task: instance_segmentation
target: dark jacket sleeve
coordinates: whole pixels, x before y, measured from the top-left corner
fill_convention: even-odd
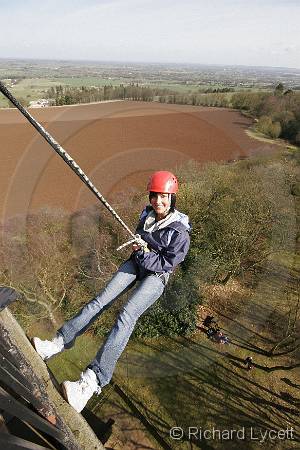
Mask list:
[[[183,261],[188,251],[190,243],[190,239],[188,231],[180,231],[174,230],[171,240],[168,246],[159,251],[153,250],[149,252],[145,252],[142,250],[136,251],[133,255],[136,262],[141,268],[154,272],[170,272],[178,265]]]

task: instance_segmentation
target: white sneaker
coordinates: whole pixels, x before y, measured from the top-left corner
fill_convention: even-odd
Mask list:
[[[50,358],[64,349],[64,345],[63,338],[61,335],[56,335],[51,341],[47,340],[42,340],[37,337],[33,337],[32,339],[32,343],[34,347],[37,352],[41,357],[44,361]]]
[[[61,386],[63,391],[64,397],[69,404],[78,412],[82,411],[88,401],[92,396],[95,392],[98,396],[101,392],[101,388],[98,383],[96,375],[94,371],[90,369],[86,369],[86,371],[81,373],[80,379],[76,382],[64,381]]]

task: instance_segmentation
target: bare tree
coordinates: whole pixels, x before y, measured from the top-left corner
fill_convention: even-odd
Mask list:
[[[12,287],[22,294],[27,306],[21,314],[27,317],[31,315],[35,318],[47,318],[56,326],[56,312],[68,298],[71,290],[76,281],[75,277],[76,265],[73,258],[72,249],[68,235],[68,222],[65,215],[55,212],[44,211],[37,215],[28,217],[26,230],[19,230],[14,221],[4,230],[0,254],[0,283],[5,286]]]

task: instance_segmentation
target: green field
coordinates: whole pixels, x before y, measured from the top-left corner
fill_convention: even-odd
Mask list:
[[[130,84],[131,80],[127,79],[115,78],[82,77],[63,77],[61,78],[33,78],[23,79],[11,88],[8,84],[9,91],[17,98],[23,98],[27,102],[40,99],[41,98],[45,98],[47,90],[58,85],[76,87],[80,87],[82,86],[89,87],[93,86],[98,87],[102,87],[106,85],[118,86],[121,84]],[[186,94],[199,93],[199,89],[216,88],[222,88],[222,85],[208,86],[199,86],[195,84],[188,84],[157,82],[138,83],[142,86],[148,86],[152,88],[167,89],[178,93],[179,94]],[[4,108],[8,106],[8,102],[7,99],[0,95],[0,108]]]
[[[127,85],[134,82],[142,86],[153,88],[166,89],[181,94],[192,94],[202,92],[206,89],[213,89],[224,88],[225,86],[219,83],[213,85],[209,84],[195,84],[161,81],[157,80],[153,81],[147,80],[138,81],[128,78],[123,78],[111,77],[103,78],[96,76],[76,76],[72,77],[56,77],[34,78],[25,78],[18,81],[16,85],[10,86],[9,80],[3,79],[14,96],[19,99],[22,98],[27,102],[46,97],[46,93],[49,88],[54,87],[58,85],[76,87],[80,87],[82,86],[89,87],[93,86],[98,87],[102,87],[106,85],[118,86],[121,84]],[[0,108],[4,108],[8,106],[8,100],[0,94]],[[242,88],[238,90],[249,90],[249,88]],[[258,90],[257,89],[250,89],[253,91]]]
[[[121,79],[101,79],[97,77],[67,77],[65,78],[27,78],[22,80],[12,87],[8,86],[9,89],[14,96],[18,98],[24,98],[27,102],[34,100],[45,98],[46,92],[49,88],[59,85],[77,87],[85,86],[88,87],[92,86],[101,87],[105,85],[110,85],[117,86],[123,82]],[[0,108],[7,107],[8,103],[7,99],[0,95]]]

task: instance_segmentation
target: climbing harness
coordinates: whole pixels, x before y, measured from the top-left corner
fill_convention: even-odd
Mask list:
[[[54,150],[69,166],[83,182],[94,194],[110,212],[113,216],[129,234],[133,238],[121,246],[116,250],[120,250],[132,243],[136,243],[145,250],[147,247],[147,243],[138,234],[134,234],[102,195],[79,166],[71,157],[40,124],[31,115],[18,101],[0,80],[0,90],[4,96],[8,98],[11,102],[25,117],[51,146]]]

